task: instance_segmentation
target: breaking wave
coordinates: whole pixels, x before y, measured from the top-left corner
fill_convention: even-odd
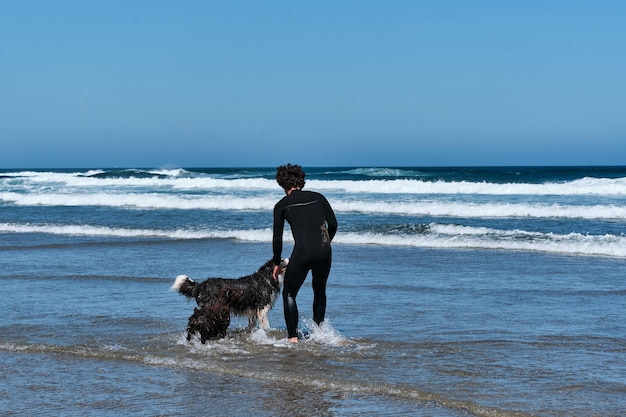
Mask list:
[[[393,230],[376,232],[343,232],[338,234],[334,240],[335,244],[354,245],[370,245],[452,249],[478,249],[532,251],[574,255],[605,256],[626,258],[626,236],[609,234],[599,235],[591,235],[576,233],[562,234],[534,232],[519,230],[501,230],[490,228],[434,223],[413,228],[414,232],[394,232]],[[208,239],[234,239],[247,242],[272,242],[272,229],[222,230],[188,230],[182,229],[170,230],[117,228],[82,225],[28,224],[19,224],[1,223],[0,233],[35,233],[71,236],[90,236],[120,238]],[[292,242],[291,234],[285,233],[285,242]]]
[[[356,180],[337,179],[331,180],[315,179],[307,180],[307,187],[323,191],[340,191],[350,193],[383,194],[469,194],[492,195],[581,195],[626,196],[626,178],[598,178],[586,177],[568,181],[533,183],[499,183],[484,181],[458,181],[428,180],[418,177],[391,179],[376,179],[379,176],[389,176],[392,170],[397,176],[402,174],[401,170],[393,169],[376,169],[377,174],[369,173],[365,180]],[[277,191],[277,186],[274,178],[260,177],[251,177],[229,178],[222,175],[213,175],[193,173],[180,169],[170,170],[133,170],[113,171],[93,170],[85,173],[41,172],[28,171],[12,173],[4,173],[2,179],[10,184],[20,182],[32,187],[48,187],[48,186],[95,189],[116,187],[133,188],[147,188],[186,190],[260,190]],[[366,169],[357,169],[361,173]]]

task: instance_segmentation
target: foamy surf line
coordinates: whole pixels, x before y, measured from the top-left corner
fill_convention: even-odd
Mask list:
[[[59,206],[74,207],[79,206],[132,208],[139,209],[208,210],[271,210],[276,202],[275,198],[236,197],[229,195],[216,195],[198,196],[192,195],[182,196],[171,194],[145,193],[60,193],[26,194],[9,192],[0,194],[0,201],[8,202],[21,206]]]
[[[141,229],[116,228],[99,226],[77,225],[40,225],[0,223],[0,233],[37,233],[57,235],[78,236],[110,237],[131,238],[136,237],[181,239],[236,239],[254,242],[264,242],[271,241],[271,229],[250,230],[204,231],[185,230],[181,229],[175,230]]]
[[[476,249],[539,252],[584,256],[604,256],[620,258],[626,258],[626,236],[606,235],[586,235],[577,233],[561,234],[532,232],[517,230],[502,230],[451,225],[431,224],[426,227],[424,232],[411,234],[407,233],[363,233],[349,232],[339,233],[334,240],[335,244],[446,249]],[[35,233],[72,236],[85,236],[123,238],[162,238],[178,240],[183,239],[233,239],[246,242],[263,243],[272,243],[272,229],[224,230],[208,230],[204,231],[182,230],[133,229],[78,225],[31,225],[0,223],[0,233]],[[284,236],[285,242],[293,243],[291,235],[286,232]]]
[[[204,358],[169,356],[141,351],[135,351],[119,346],[96,346],[92,347],[76,346],[61,346],[46,344],[29,345],[25,344],[3,343],[0,347],[0,351],[8,353],[51,355],[63,354],[75,356],[85,359],[105,361],[122,361],[150,366],[172,368],[181,368],[221,375],[225,375],[290,386],[296,385],[325,392],[337,392],[346,395],[365,395],[399,399],[423,405],[430,404],[478,416],[507,417],[511,416],[524,417],[532,415],[521,412],[482,406],[470,400],[461,400],[449,398],[443,395],[414,387],[400,385],[347,381],[323,378],[314,379],[296,374],[282,375],[265,369],[257,370],[238,366],[232,361],[208,361]],[[234,349],[230,354],[237,355],[238,350]]]
[[[332,203],[336,212],[346,212],[372,214],[385,214],[474,218],[553,218],[619,220],[626,219],[626,206],[616,205],[578,205],[514,203],[471,203],[440,201],[422,201],[418,199],[411,201],[376,201],[335,199]],[[140,193],[128,193],[60,194],[56,193],[44,194],[23,194],[11,193],[0,193],[0,201],[21,206],[62,206],[85,207],[94,206],[124,208],[144,210],[162,209],[179,210],[217,210],[240,211],[272,211],[277,199],[272,197],[240,197],[229,195],[191,196],[181,196],[172,194]]]
[[[584,256],[604,256],[622,258],[626,258],[626,236],[604,235],[586,235],[575,233],[564,235],[549,233],[528,232],[519,230],[507,231],[485,228],[478,228],[450,225],[436,225],[429,225],[428,233],[409,234],[346,233],[337,236],[335,242],[352,245],[371,245],[445,249],[469,249],[502,250],[532,252],[540,252]]]

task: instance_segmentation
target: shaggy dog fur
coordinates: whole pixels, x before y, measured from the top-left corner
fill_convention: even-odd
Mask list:
[[[231,288],[223,287],[218,294],[216,303],[212,305],[208,305],[201,308],[195,308],[193,313],[189,318],[187,330],[187,340],[191,340],[193,334],[199,333],[202,345],[209,339],[223,338],[230,323],[230,317],[231,305],[240,301],[243,296],[243,291]]]
[[[211,306],[222,303],[219,299],[220,290],[224,288],[235,289],[243,292],[243,296],[237,301],[230,304],[230,312],[235,315],[248,317],[248,327],[252,328],[258,325],[266,330],[270,327],[267,315],[273,306],[280,292],[280,283],[282,283],[283,274],[279,275],[278,282],[272,277],[273,269],[273,263],[270,259],[254,273],[237,279],[213,278],[197,283],[185,275],[178,275],[171,289],[189,298],[194,298],[200,308]],[[288,259],[284,259],[280,264],[285,267],[288,263]]]

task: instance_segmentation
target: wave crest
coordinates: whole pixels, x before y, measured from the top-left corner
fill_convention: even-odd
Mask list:
[[[599,235],[592,235],[576,233],[564,234],[525,231],[521,230],[504,230],[482,227],[473,227],[449,224],[433,223],[428,225],[418,225],[413,228],[404,228],[404,231],[358,232],[341,232],[336,237],[333,243],[347,245],[371,245],[428,248],[455,249],[477,249],[531,251],[564,254],[626,258],[626,236],[609,234]],[[119,238],[132,238],[201,239],[235,239],[247,242],[272,243],[272,229],[220,230],[189,230],[183,229],[169,230],[117,228],[81,225],[27,225],[0,223],[0,233],[35,233],[74,236],[91,236]],[[289,233],[285,233],[284,238],[285,242],[294,242]]]

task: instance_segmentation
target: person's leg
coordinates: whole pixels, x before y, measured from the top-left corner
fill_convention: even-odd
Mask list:
[[[326,306],[326,284],[331,268],[332,258],[329,254],[328,258],[323,261],[316,264],[312,269],[312,283],[314,295],[313,302],[313,319],[316,324],[319,325],[324,321]]]
[[[308,270],[297,258],[295,260],[293,255],[286,270],[284,279],[283,298],[284,315],[289,339],[297,338],[297,330],[299,315],[296,300],[297,294],[306,277]]]

